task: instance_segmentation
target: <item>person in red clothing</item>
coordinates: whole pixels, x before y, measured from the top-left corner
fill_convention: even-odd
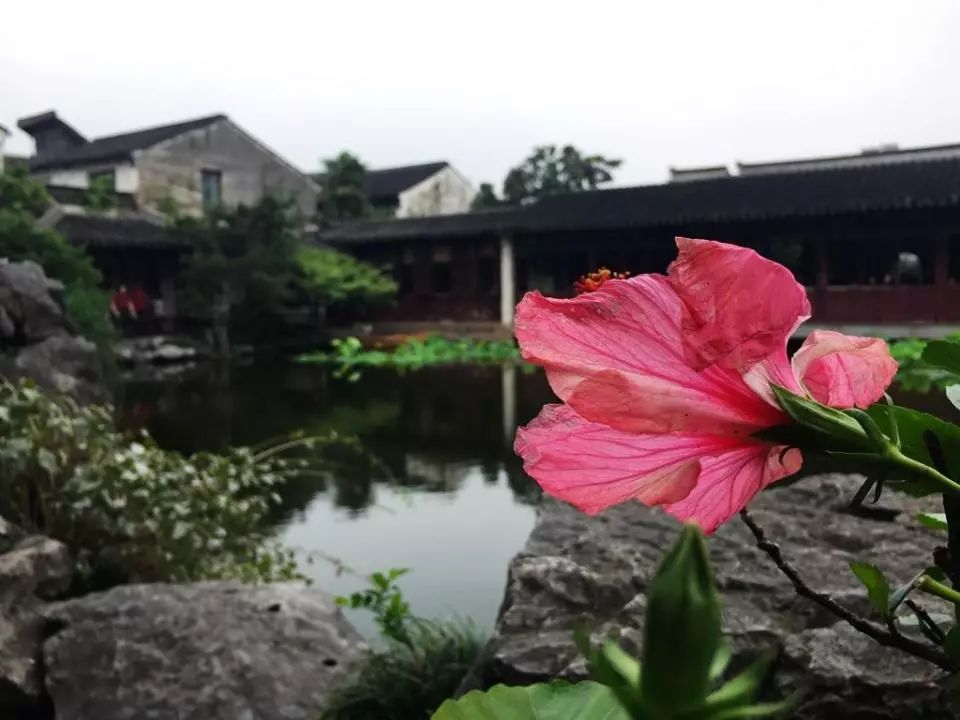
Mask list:
[[[126,285],[120,285],[118,289],[111,297],[109,308],[111,314],[122,328],[128,331],[134,329],[137,323],[150,308],[150,299],[147,293],[138,285],[129,290]]]

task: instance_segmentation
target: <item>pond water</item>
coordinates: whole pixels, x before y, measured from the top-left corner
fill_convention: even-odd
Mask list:
[[[329,454],[338,465],[331,482],[322,477],[293,481],[282,492],[284,502],[276,521],[277,534],[290,546],[315,559],[303,569],[322,588],[336,595],[364,587],[363,575],[393,567],[410,568],[411,574],[400,582],[417,615],[471,617],[483,630],[491,629],[503,592],[508,561],[522,546],[534,523],[537,487],[524,473],[511,448],[515,427],[530,420],[551,395],[542,375],[511,367],[443,367],[401,373],[386,369],[366,371],[357,383],[338,378],[328,368],[290,364],[257,364],[244,367],[206,367],[162,381],[126,380],[117,386],[117,406],[123,426],[145,426],[162,446],[186,452],[256,444],[300,430],[314,435],[335,432],[359,439],[359,450],[341,449]],[[353,614],[359,628],[370,635],[373,629],[369,616]],[[347,567],[340,572],[330,557]]]
[[[117,404],[123,426],[146,426],[162,446],[186,452],[223,449],[230,445],[253,445],[297,431],[322,435],[332,431],[359,439],[359,450],[341,450],[329,456],[338,463],[332,479],[316,478],[291,482],[283,491],[283,504],[274,522],[279,537],[313,561],[302,566],[323,590],[342,595],[365,586],[364,575],[394,567],[410,568],[411,574],[400,582],[417,615],[428,617],[458,616],[472,618],[482,630],[491,629],[502,596],[509,560],[522,546],[534,523],[538,488],[524,473],[511,448],[516,426],[528,422],[552,396],[542,374],[511,367],[442,367],[402,373],[387,369],[366,370],[358,382],[349,382],[325,367],[278,364],[203,368],[162,381],[126,380],[118,385]],[[926,396],[894,390],[895,401],[949,418],[956,413],[939,391]],[[352,613],[352,619],[370,638],[376,633],[367,613]],[[334,559],[348,569],[339,571]]]

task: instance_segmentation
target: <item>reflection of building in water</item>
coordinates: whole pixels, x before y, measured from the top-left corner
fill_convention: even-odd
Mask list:
[[[413,485],[434,491],[449,492],[458,490],[463,484],[471,469],[469,465],[459,462],[450,462],[433,456],[414,453],[409,453],[405,456],[404,469],[404,478],[407,484]]]
[[[508,447],[512,446],[513,438],[517,425],[517,415],[516,411],[517,391],[516,382],[517,366],[511,363],[502,365],[501,374],[502,406],[502,426],[505,442]]]

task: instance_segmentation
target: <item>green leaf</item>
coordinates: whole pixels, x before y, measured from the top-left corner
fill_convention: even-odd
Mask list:
[[[643,701],[661,712],[672,712],[701,705],[709,691],[711,667],[721,640],[721,623],[720,606],[703,536],[697,526],[685,525],[680,538],[664,558],[648,589],[641,685]]]
[[[850,564],[851,569],[856,576],[867,589],[870,602],[874,609],[883,616],[887,616],[890,599],[890,585],[881,571],[871,564],[860,562],[854,562]]]
[[[944,650],[954,665],[960,666],[960,626],[955,626],[947,632],[943,645]]]
[[[845,448],[869,450],[872,446],[865,431],[857,421],[842,411],[826,406],[804,397],[795,394],[781,387],[774,385],[772,387],[777,400],[783,410],[798,424],[834,440]]]
[[[45,448],[41,448],[38,452],[37,457],[37,461],[40,467],[50,476],[56,475],[57,470],[57,462],[56,458],[52,452]]]
[[[786,713],[795,708],[801,698],[801,694],[797,693],[781,701],[755,704],[725,709],[713,714],[698,715],[696,720],[746,720],[752,718],[766,718],[780,716],[786,717]]]
[[[928,342],[921,355],[921,359],[927,364],[960,376],[960,344],[949,340],[934,340]]]
[[[574,684],[556,681],[521,687],[497,685],[486,691],[471,691],[457,700],[446,700],[433,715],[431,720],[569,720],[576,718],[603,720],[630,720],[630,715],[620,704],[610,688],[595,682],[582,682]]]
[[[931,456],[924,438],[924,433],[931,432],[936,436],[942,449],[949,477],[960,477],[960,427],[925,413],[898,406],[887,407],[882,405],[875,405],[868,411],[881,429],[889,435],[890,420],[889,413],[894,416],[899,427],[901,443],[901,452],[912,459],[932,467],[937,467]],[[906,475],[897,476],[896,471],[891,471],[887,485],[916,496],[921,496],[942,492],[942,487],[933,481]]]
[[[714,656],[710,670],[710,681],[717,681],[724,673],[727,669],[732,659],[733,655],[732,649],[729,643],[725,641],[721,641]]]
[[[945,513],[918,513],[915,517],[921,525],[929,529],[947,531],[949,530],[946,515]]]
[[[889,595],[887,609],[887,614],[892,616],[906,598],[915,588],[920,578],[927,574],[927,570],[925,569],[917,573],[906,583],[900,586]]]
[[[771,659],[765,657],[753,663],[734,678],[709,695],[706,702],[705,708],[716,711],[731,708],[744,706],[750,703],[756,696],[767,675]]]

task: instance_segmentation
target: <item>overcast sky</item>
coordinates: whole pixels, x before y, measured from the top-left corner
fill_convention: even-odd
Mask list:
[[[0,123],[13,128],[18,117],[52,108],[89,138],[222,111],[302,169],[314,170],[321,159],[348,148],[373,167],[447,159],[474,181],[499,180],[535,143],[566,143],[625,160],[617,184],[661,181],[671,165],[689,166],[851,152],[870,145],[896,141],[902,146],[960,142],[960,3],[956,0],[773,1],[696,0],[540,2],[535,0],[273,1],[167,0],[163,2],[46,0],[42,3],[6,2],[0,13]],[[30,153],[33,143],[17,129],[7,152]]]

